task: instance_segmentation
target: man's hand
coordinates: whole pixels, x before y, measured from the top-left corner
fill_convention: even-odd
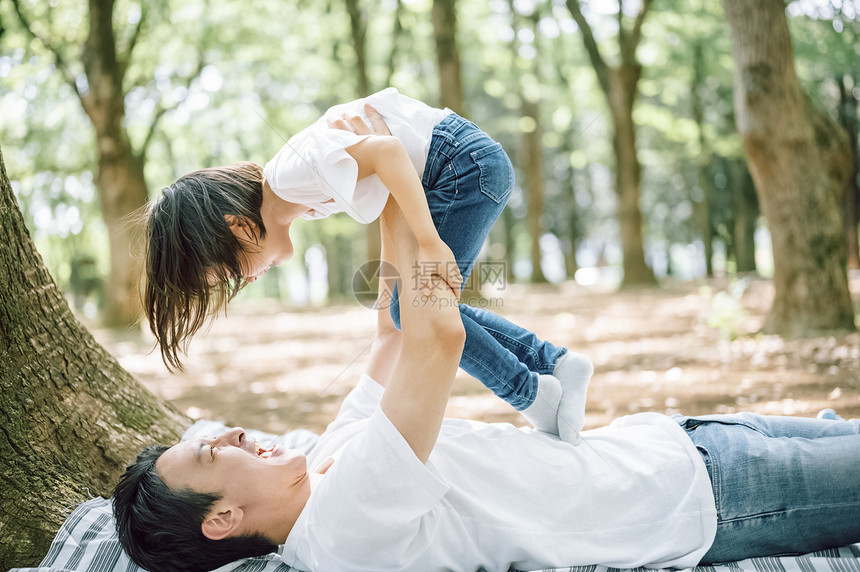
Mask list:
[[[452,293],[459,301],[462,283],[462,278],[454,255],[448,246],[439,238],[426,246],[419,246],[417,258],[416,279],[422,288],[430,285],[432,276],[436,275],[443,279],[451,290]]]
[[[333,128],[350,131],[359,135],[373,134],[389,136],[391,133],[380,114],[369,104],[364,104],[364,110],[371,122],[370,126],[363,118],[356,114],[346,113],[342,114],[339,118],[328,121],[328,127]]]

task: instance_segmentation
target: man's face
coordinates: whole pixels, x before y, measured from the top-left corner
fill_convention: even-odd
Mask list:
[[[309,490],[306,457],[300,451],[275,449],[270,451],[263,450],[239,428],[234,428],[216,438],[202,438],[182,442],[168,449],[157,461],[156,470],[170,489],[188,488],[201,493],[216,493],[222,497],[219,506],[225,505],[239,507],[246,515],[257,515],[268,511],[273,506],[288,504],[302,495],[302,491]]]

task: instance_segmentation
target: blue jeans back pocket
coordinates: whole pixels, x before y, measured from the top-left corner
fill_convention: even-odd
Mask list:
[[[503,149],[500,143],[494,141],[491,145],[470,153],[473,160],[480,170],[480,191],[497,203],[506,201],[513,188],[514,176],[512,164]]]

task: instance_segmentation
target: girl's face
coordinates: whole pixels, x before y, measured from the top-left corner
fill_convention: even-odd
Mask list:
[[[273,265],[278,265],[282,262],[290,259],[293,255],[293,246],[289,236],[290,225],[276,227],[263,238],[259,237],[259,232],[255,224],[249,221],[239,221],[237,217],[229,216],[227,220],[231,230],[242,246],[243,251],[240,257],[240,266],[246,282],[250,283],[255,281],[267,271]]]

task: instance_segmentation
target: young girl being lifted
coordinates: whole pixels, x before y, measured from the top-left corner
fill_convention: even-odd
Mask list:
[[[225,305],[245,283],[253,282],[273,265],[289,259],[294,252],[288,231],[295,218],[319,219],[341,211],[364,225],[378,218],[390,196],[398,203],[420,247],[416,280],[425,280],[430,273],[441,276],[458,297],[491,228],[500,215],[514,186],[513,166],[501,146],[471,122],[446,109],[436,109],[389,88],[366,98],[331,107],[322,118],[290,139],[264,167],[248,162],[196,171],[177,180],[148,208],[145,309],[167,367],[181,367],[179,352],[208,319]],[[593,369],[588,358],[538,339],[536,335],[490,312],[460,303],[459,308],[467,336],[460,367],[522,413],[535,428],[576,444],[584,421],[585,392]],[[392,293],[390,310],[393,326],[400,329],[396,287]]]

